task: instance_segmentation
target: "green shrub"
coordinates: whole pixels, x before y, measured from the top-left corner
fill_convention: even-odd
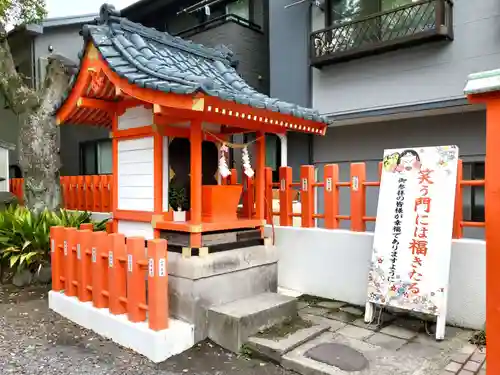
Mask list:
[[[38,215],[21,206],[11,206],[0,212],[0,262],[14,271],[18,271],[27,268],[33,271],[50,262],[50,251],[49,238],[51,226],[79,227],[82,223],[92,223],[91,214],[87,212],[72,212],[62,209],[57,212],[53,212],[46,210]],[[94,224],[94,231],[100,231],[105,230],[106,220]]]

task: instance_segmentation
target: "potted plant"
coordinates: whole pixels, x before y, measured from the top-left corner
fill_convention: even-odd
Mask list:
[[[173,222],[182,222],[186,221],[186,212],[184,208],[187,201],[186,196],[185,189],[181,188],[171,187],[169,190],[169,204],[173,211]]]

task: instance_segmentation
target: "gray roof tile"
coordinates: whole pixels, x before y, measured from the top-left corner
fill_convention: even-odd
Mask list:
[[[95,45],[110,68],[123,78],[141,87],[146,87],[165,92],[172,92],[180,94],[192,94],[198,92],[258,108],[266,108],[271,111],[294,115],[296,117],[330,124],[329,118],[320,115],[318,111],[269,97],[250,87],[236,71],[232,52],[225,46],[211,48],[152,29],[120,17],[112,6],[106,4],[101,7],[100,17],[96,25],[85,25],[82,32],[86,42],[90,41]]]

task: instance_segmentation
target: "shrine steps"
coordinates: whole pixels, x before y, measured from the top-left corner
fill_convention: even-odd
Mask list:
[[[261,331],[297,316],[297,302],[295,298],[274,293],[263,293],[251,297],[209,308],[207,313],[208,327],[208,337],[219,345],[233,352],[238,353],[249,337]]]

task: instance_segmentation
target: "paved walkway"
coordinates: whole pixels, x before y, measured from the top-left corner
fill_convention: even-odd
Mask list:
[[[336,301],[317,301],[313,303],[299,302],[299,315],[304,319],[323,326],[328,326],[329,330],[307,341],[290,351],[282,354],[281,361],[283,367],[304,374],[346,375],[351,374],[368,375],[480,375],[486,374],[485,352],[467,342],[474,332],[453,327],[447,327],[445,340],[438,343],[430,332],[434,327],[427,327],[422,320],[383,313],[372,324],[366,325],[363,318],[364,313],[361,309]],[[268,338],[275,341],[282,338]]]
[[[448,327],[446,341],[437,342],[425,332],[425,328],[420,321],[403,319],[387,315],[381,316],[382,324],[364,325],[361,310],[332,301],[327,307],[301,305],[300,314],[307,319],[328,324],[330,329],[315,338],[313,342],[306,343],[286,354],[287,360],[282,362],[285,368],[259,360],[241,358],[207,342],[203,343],[180,355],[159,364],[153,364],[142,357],[71,323],[67,320],[48,310],[47,287],[34,287],[22,290],[0,285],[0,364],[1,374],[45,375],[49,373],[55,375],[181,375],[185,374],[208,375],[293,375],[292,370],[300,370],[297,366],[305,364],[316,370],[307,374],[353,375],[485,375],[484,353],[468,343],[471,331]],[[368,367],[358,372],[345,372],[336,367],[325,365],[304,355],[306,350],[321,343],[345,344],[361,353],[368,361]],[[336,304],[336,308],[332,308],[332,303]]]
[[[47,287],[33,287],[20,291],[16,288],[0,286],[0,374],[47,375],[182,375],[190,374],[207,375],[294,375],[281,367],[258,360],[248,360],[227,352],[208,342],[196,346],[188,351],[157,365],[153,364],[142,357],[71,323],[67,320],[48,310]]]

